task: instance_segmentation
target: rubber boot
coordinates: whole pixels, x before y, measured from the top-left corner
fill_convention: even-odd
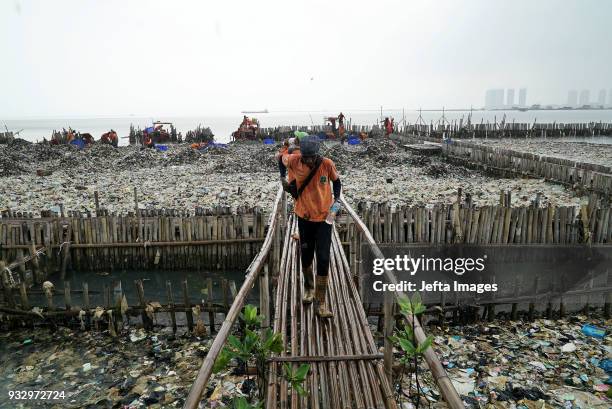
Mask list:
[[[328,308],[326,304],[326,293],[328,282],[328,276],[316,276],[316,294],[315,296],[318,304],[318,308],[317,313],[320,318],[330,318],[334,315]]]
[[[315,286],[312,265],[308,267],[303,269],[302,273],[304,277],[304,281],[305,293],[302,301],[305,304],[311,304],[315,296]]]

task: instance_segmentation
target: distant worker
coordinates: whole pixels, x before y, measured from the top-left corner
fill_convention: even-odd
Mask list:
[[[301,155],[287,154],[283,156],[283,164],[295,177],[295,186],[297,190],[294,197],[295,203],[294,209],[298,222],[302,271],[306,290],[303,302],[309,305],[315,298],[318,305],[317,315],[322,318],[329,318],[333,315],[326,303],[326,293],[328,285],[328,275],[333,223],[335,215],[340,207],[341,183],[333,160],[319,156],[319,138],[315,135],[310,135],[300,140],[300,147]],[[317,260],[316,279],[313,283],[313,259],[316,252]],[[284,187],[288,185],[281,168],[281,181]]]
[[[278,163],[281,176],[284,179],[286,172],[288,179],[289,183],[293,181],[295,177],[292,170],[285,171],[287,170],[283,163],[284,156],[289,155],[300,155],[299,139],[297,137],[293,137],[286,140],[276,156]]]
[[[340,126],[344,125],[344,119],[345,117],[342,112],[337,116],[339,125]]]
[[[388,136],[392,134],[393,132],[393,118],[386,117],[384,121],[385,136]]]
[[[118,145],[118,137],[116,132],[112,129],[108,132],[104,133],[101,137],[100,141],[105,144],[109,144],[115,147],[119,146]]]
[[[89,133],[84,133],[83,135],[82,133],[82,138],[86,146],[89,146],[93,144],[94,143],[94,139],[92,135]]]
[[[145,147],[152,148],[154,147],[154,143],[152,137],[148,134],[150,133],[145,132],[143,138],[143,146]]]

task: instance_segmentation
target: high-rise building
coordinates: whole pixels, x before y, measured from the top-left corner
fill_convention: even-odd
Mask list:
[[[605,105],[606,101],[606,91],[605,89],[601,89],[599,92],[598,99],[598,105],[603,106]]]
[[[609,103],[610,106],[612,106],[612,89],[610,89],[608,93]]]
[[[575,90],[570,90],[568,93],[568,97],[567,104],[568,106],[573,107],[577,106],[578,102],[578,92]]]
[[[525,107],[526,105],[527,88],[522,88],[520,89],[519,90],[519,100],[518,102],[520,107]]]
[[[506,96],[507,94],[506,104],[508,108],[512,108],[514,105],[514,89],[509,89],[508,88]]]
[[[485,109],[500,109],[504,108],[504,89],[490,89],[486,91],[485,98]]]
[[[589,90],[583,90],[580,92],[579,101],[579,106],[589,105],[590,98],[590,94]]]
[[[505,108],[504,107],[504,90],[502,89],[497,89],[496,92],[496,108],[501,109]]]

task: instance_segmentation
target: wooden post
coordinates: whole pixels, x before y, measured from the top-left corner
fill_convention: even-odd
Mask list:
[[[60,269],[61,275],[61,281],[65,280],[67,266],[70,255],[70,241],[68,241],[64,243],[62,251],[63,257],[62,256],[61,271]]]
[[[41,283],[43,279],[41,276],[40,267],[40,265],[38,257],[36,254],[36,247],[33,240],[30,246],[30,250],[31,260],[33,268],[33,279],[35,283]]]
[[[173,298],[171,281],[167,280],[166,283],[167,297],[168,301],[168,305],[170,312],[171,319],[173,331],[176,335],[177,329],[176,318]]]
[[[226,316],[229,308],[228,288],[228,283],[227,279],[222,279],[221,284],[222,284],[223,302],[224,307]]]
[[[212,310],[213,306],[212,302],[213,292],[213,285],[212,278],[207,278],[207,303],[209,310],[209,318],[210,334],[216,333],[215,332],[215,314]]]
[[[85,328],[90,327],[90,302],[89,297],[88,284],[87,282],[83,282],[82,286],[83,294],[83,308],[85,312]]]
[[[65,281],[64,284],[64,299],[65,303],[66,311],[70,311],[71,309],[71,292],[70,281]]]
[[[15,307],[15,302],[10,285],[11,281],[9,276],[9,272],[6,268],[6,264],[4,261],[0,261],[0,277],[2,277],[2,285],[4,293],[5,299],[10,307],[13,308]]]
[[[30,306],[27,294],[27,290],[26,286],[24,282],[20,282],[20,292],[21,308],[24,310],[30,310]]]
[[[394,306],[393,299],[390,292],[386,290],[384,297],[384,303],[383,307],[384,315],[384,365],[385,373],[388,379],[389,384],[392,384],[393,349],[393,346],[390,338],[393,334],[394,324],[394,316],[393,312]]]
[[[82,286],[83,292],[83,297],[84,309],[87,310],[90,308],[90,302],[89,297],[88,284],[87,282],[83,282]]]
[[[263,321],[261,327],[262,331],[270,327],[270,299],[269,276],[269,271],[268,264],[265,264],[259,278],[260,300],[260,313],[263,317]]]
[[[186,312],[186,316],[188,327],[188,329],[191,333],[193,330],[193,313],[191,309],[192,308],[188,292],[188,285],[187,280],[183,280],[182,284],[183,290],[184,301]]]
[[[139,303],[142,309],[141,315],[143,323],[143,327],[147,330],[151,330],[153,327],[153,323],[152,319],[148,315],[146,309],[147,305],[146,304],[144,293],[143,283],[141,279],[135,280],[135,284],[139,300]]]

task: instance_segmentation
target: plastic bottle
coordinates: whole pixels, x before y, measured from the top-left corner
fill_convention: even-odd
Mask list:
[[[328,215],[325,221],[328,224],[332,225],[334,222],[336,215],[340,209],[340,203],[336,202],[334,202],[334,203],[331,207],[328,213]]]
[[[585,335],[590,336],[597,338],[603,339],[606,333],[605,329],[600,328],[589,324],[585,324],[582,328],[582,331]]]

